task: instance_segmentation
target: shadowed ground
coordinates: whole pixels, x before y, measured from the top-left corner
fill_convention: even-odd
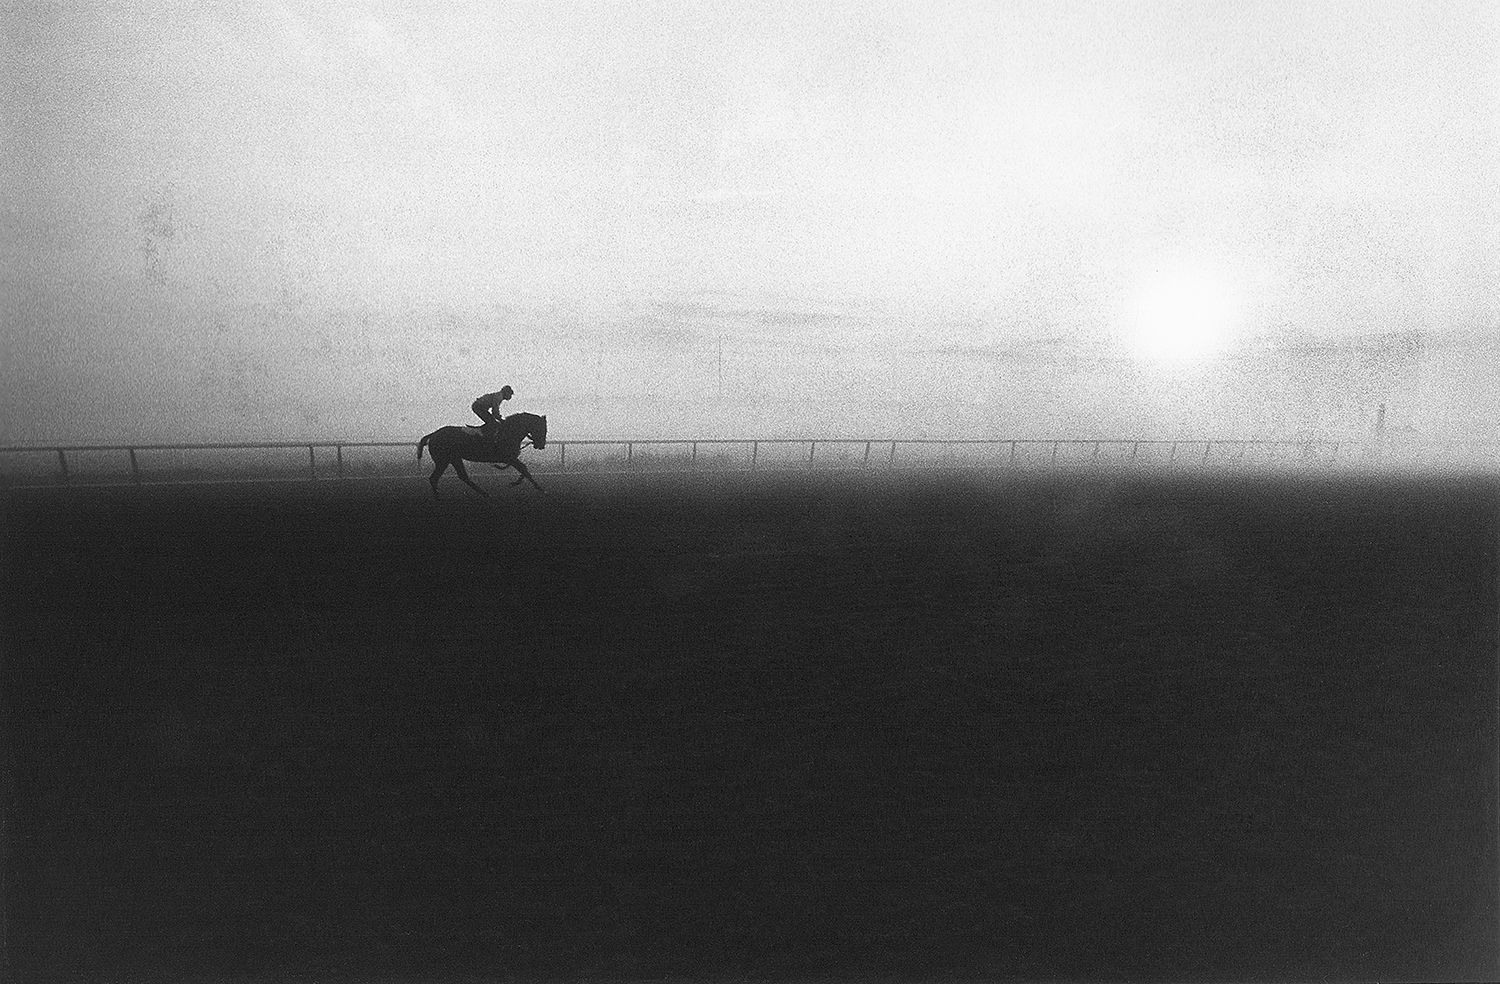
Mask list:
[[[244,487],[10,491],[2,501],[7,786],[6,939],[11,979],[748,977],[752,978],[1483,979],[1495,976],[1496,488],[1482,481],[1009,480],[911,475],[553,478],[545,495],[500,487],[488,502],[454,484],[434,503],[424,481]]]

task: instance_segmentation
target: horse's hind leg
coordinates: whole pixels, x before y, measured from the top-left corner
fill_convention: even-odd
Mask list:
[[[480,494],[487,497],[489,493],[484,489],[476,484],[469,476],[461,458],[453,460],[453,467],[459,478]]]
[[[449,460],[438,458],[434,455],[434,468],[429,479],[434,496],[437,497],[437,485],[440,477],[449,465]]]

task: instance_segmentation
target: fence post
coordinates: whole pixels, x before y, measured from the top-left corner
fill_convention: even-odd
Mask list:
[[[1205,449],[1203,454],[1202,463],[1206,464],[1212,447],[1212,441],[1205,441]]]
[[[1100,451],[1100,441],[1094,441],[1092,461],[1094,466],[1097,468]]]
[[[808,466],[810,470],[813,466],[813,462],[816,446],[816,441],[810,441],[809,451]]]
[[[559,442],[560,457],[559,460],[559,473],[565,471],[566,457],[566,442]]]
[[[1140,443],[1138,440],[1133,442],[1131,458],[1131,462],[1136,462]]]
[[[1055,470],[1056,466],[1059,442],[1057,441],[1052,442],[1051,463],[1051,468]]]
[[[1009,465],[1014,466],[1016,461],[1018,442],[1014,440],[1009,441],[1010,447]]]
[[[895,461],[897,441],[893,440],[891,442],[890,459],[889,464],[893,469]]]
[[[309,458],[309,480],[316,480],[314,445],[308,444]]]
[[[62,480],[66,482],[70,481],[70,475],[67,462],[63,448],[57,448],[56,451],[60,467]]]
[[[697,470],[698,454],[698,442],[694,441],[692,444],[692,466],[693,470]]]
[[[871,449],[871,441],[866,441],[865,448],[861,467],[868,468],[868,462]]]
[[[627,470],[631,467],[633,459],[633,442],[627,442]]]
[[[132,477],[133,482],[137,484],[141,482],[135,447],[130,447],[128,451]]]
[[[1169,463],[1175,463],[1175,460],[1178,448],[1178,442],[1175,441],[1172,443],[1171,454],[1169,458]]]
[[[759,440],[756,440],[752,442],[752,451],[751,472],[757,470]]]

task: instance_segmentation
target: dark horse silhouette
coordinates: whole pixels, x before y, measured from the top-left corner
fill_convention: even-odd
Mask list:
[[[461,480],[483,495],[489,494],[471,480],[464,465],[464,461],[490,463],[500,470],[513,466],[521,475],[512,484],[530,481],[537,489],[541,488],[518,457],[524,439],[529,438],[536,449],[543,449],[546,445],[547,417],[520,411],[500,421],[494,437],[481,433],[481,427],[445,426],[421,438],[417,446],[417,458],[421,459],[423,447],[429,448],[435,467],[429,479],[435,497],[440,476],[451,465]]]

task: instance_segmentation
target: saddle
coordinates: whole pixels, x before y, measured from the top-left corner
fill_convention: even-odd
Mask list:
[[[461,425],[461,430],[468,437],[485,442],[498,453],[502,450],[501,429],[498,425],[492,428],[490,433],[486,434],[484,425]]]
[[[463,425],[462,429],[467,436],[482,438],[492,441],[498,440],[502,430],[502,422],[497,422],[491,425]]]

